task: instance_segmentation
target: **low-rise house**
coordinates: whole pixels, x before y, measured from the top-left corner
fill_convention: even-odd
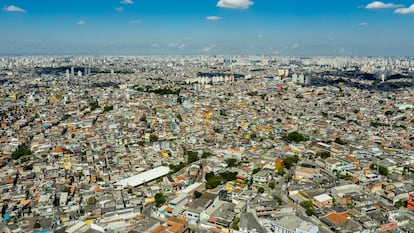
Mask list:
[[[213,194],[208,193],[204,192],[201,197],[188,204],[184,207],[182,208],[186,211],[183,212],[187,219],[190,224],[196,224],[200,222],[200,217],[201,213],[210,207],[214,202],[218,200],[217,196]]]
[[[321,194],[314,197],[313,198],[312,200],[314,204],[320,208],[320,207],[324,207],[331,206],[333,203],[333,198],[327,194],[323,193],[325,194]]]
[[[242,213],[240,216],[240,221],[238,225],[239,229],[239,232],[244,233],[249,233],[253,232],[258,233],[265,233],[267,232],[265,228],[260,223],[255,215],[251,213]]]
[[[169,201],[167,209],[167,215],[172,216],[176,216],[183,211],[183,207],[188,203],[189,199],[189,195],[185,194],[181,194],[174,198],[173,200]]]
[[[200,218],[201,223],[205,226],[229,228],[230,225],[234,219],[236,215],[234,211],[235,204],[228,202],[220,200],[211,205],[211,206],[201,213]]]
[[[292,216],[285,216],[278,220],[273,223],[269,223],[265,225],[267,232],[274,233],[317,233],[319,232],[319,228],[315,225],[311,223],[304,221],[298,217],[294,215],[290,215]]]

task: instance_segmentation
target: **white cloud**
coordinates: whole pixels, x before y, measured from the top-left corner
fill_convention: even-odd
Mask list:
[[[254,2],[250,0],[219,0],[217,4],[217,7],[223,8],[238,9],[248,9],[249,7],[250,6],[254,4]]]
[[[204,48],[203,49],[204,52],[209,52],[216,47],[216,44],[211,44],[213,45],[210,45]]]
[[[260,39],[262,39],[264,36],[261,34],[259,34],[258,37]]]
[[[170,42],[168,45],[168,47],[173,48],[177,48],[181,50],[185,48],[186,46],[186,44],[182,43],[183,44],[179,44],[174,42]]]
[[[364,7],[367,9],[378,9],[395,8],[401,7],[403,6],[398,4],[392,3],[386,3],[379,1],[375,1],[371,3],[370,3]]]
[[[134,4],[133,0],[123,0],[119,2],[122,4]]]
[[[362,22],[358,24],[359,26],[363,27],[369,25],[365,22]]]
[[[12,5],[8,6],[6,4],[3,8],[3,11],[10,12],[16,12],[25,13],[26,11],[22,8]]]
[[[121,12],[125,9],[122,7],[117,7],[113,9],[118,12]]]
[[[159,47],[159,44],[157,43],[155,43],[150,46],[154,47]]]
[[[400,8],[395,10],[394,13],[401,14],[414,14],[414,5],[413,3],[410,7],[406,8]]]
[[[76,23],[79,25],[84,25],[87,23],[83,20],[81,20]]]
[[[215,21],[220,20],[223,18],[219,16],[207,16],[206,19],[211,21]]]
[[[297,43],[294,43],[291,47],[291,49],[295,49],[300,47],[301,46]]]

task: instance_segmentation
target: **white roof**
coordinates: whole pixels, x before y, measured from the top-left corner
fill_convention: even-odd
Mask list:
[[[163,176],[167,175],[170,171],[169,167],[162,166],[143,172],[131,177],[119,181],[114,185],[126,187],[129,186],[138,186]]]
[[[203,185],[203,183],[197,182],[193,184],[192,184],[184,189],[179,191],[182,193],[187,194],[188,194],[195,190],[195,189],[199,188],[200,185]]]
[[[323,202],[330,200],[332,200],[332,197],[327,194],[323,194],[316,196],[313,198],[317,201],[322,203]]]

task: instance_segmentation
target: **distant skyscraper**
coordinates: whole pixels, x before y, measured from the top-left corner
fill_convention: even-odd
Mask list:
[[[75,68],[73,67],[71,67],[71,76],[75,76]]]
[[[69,80],[70,78],[70,76],[69,69],[66,69],[66,79]]]
[[[308,74],[306,74],[305,77],[305,83],[303,83],[307,86],[311,84],[311,76]]]
[[[293,83],[297,83],[298,81],[298,76],[295,72],[292,76],[292,81]]]

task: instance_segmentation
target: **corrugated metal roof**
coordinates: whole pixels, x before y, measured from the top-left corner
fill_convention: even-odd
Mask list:
[[[131,177],[119,181],[114,185],[126,187],[129,186],[138,186],[168,174],[170,171],[169,167],[161,166],[156,168],[143,172]]]

